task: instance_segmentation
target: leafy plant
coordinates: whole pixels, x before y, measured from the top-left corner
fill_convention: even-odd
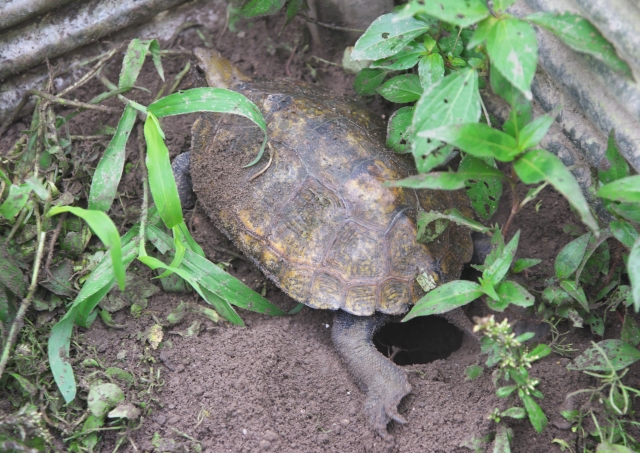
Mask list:
[[[548,421],[546,416],[533,397],[542,399],[543,395],[536,387],[540,381],[530,376],[528,370],[533,362],[547,356],[551,351],[550,347],[545,344],[539,344],[530,352],[522,343],[533,338],[534,333],[525,333],[516,337],[506,319],[498,324],[492,315],[478,320],[474,330],[483,334],[481,341],[482,351],[488,354],[487,366],[499,365],[494,372],[493,380],[496,385],[502,378],[508,385],[497,388],[496,395],[501,398],[508,398],[512,401],[516,395],[524,407],[512,406],[505,410],[495,409],[489,417],[497,423],[500,423],[502,417],[521,419],[527,417],[534,428],[538,432],[542,432],[546,426]],[[509,384],[512,380],[513,384]]]

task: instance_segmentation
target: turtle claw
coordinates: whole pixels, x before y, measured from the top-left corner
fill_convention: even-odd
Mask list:
[[[387,427],[389,422],[394,421],[399,424],[406,424],[407,422],[398,412],[397,407],[403,397],[410,393],[411,387],[406,378],[403,374],[392,380],[387,380],[384,387],[372,388],[369,391],[368,397],[364,405],[364,411],[368,419],[370,424],[378,433],[383,438],[388,438]]]

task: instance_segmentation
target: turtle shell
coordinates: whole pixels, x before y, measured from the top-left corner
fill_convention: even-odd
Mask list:
[[[416,277],[437,285],[459,277],[462,265],[471,258],[473,245],[468,230],[452,224],[434,241],[427,245],[416,243],[416,216],[419,210],[440,211],[453,207],[472,217],[465,195],[459,192],[423,191],[385,186],[384,181],[401,179],[411,174],[411,164],[385,147],[383,123],[358,104],[315,86],[288,80],[239,82],[230,88],[251,99],[265,115],[269,136],[269,147],[256,165],[244,168],[255,156],[263,139],[263,133],[254,123],[240,116],[204,114],[192,128],[191,172],[195,194],[214,223],[282,289],[296,300],[314,308],[335,310],[342,309],[352,314],[366,316],[378,311],[391,314],[402,314],[425,293]]]

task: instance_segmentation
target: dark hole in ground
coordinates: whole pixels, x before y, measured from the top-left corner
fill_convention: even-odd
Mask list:
[[[392,360],[399,365],[423,364],[448,357],[452,353],[460,348],[463,338],[463,332],[445,319],[437,316],[428,316],[415,318],[405,323],[395,322],[389,322],[375,334],[373,340],[376,347],[381,353],[388,357],[393,356]]]

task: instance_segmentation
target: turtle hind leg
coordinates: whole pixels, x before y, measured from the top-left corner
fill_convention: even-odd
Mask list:
[[[192,187],[192,181],[190,171],[190,153],[186,152],[177,156],[171,164],[173,174],[176,182],[178,193],[182,207],[185,209],[191,208],[195,205],[196,197]]]
[[[398,414],[397,407],[403,397],[410,393],[411,387],[404,371],[383,355],[376,349],[372,341],[373,334],[387,321],[388,317],[382,314],[376,314],[364,317],[352,315],[343,311],[338,311],[335,316],[332,331],[332,340],[339,354],[345,362],[349,371],[359,386],[366,394],[364,410],[369,422],[382,438],[388,437],[387,424],[392,420],[402,424],[407,422]]]

